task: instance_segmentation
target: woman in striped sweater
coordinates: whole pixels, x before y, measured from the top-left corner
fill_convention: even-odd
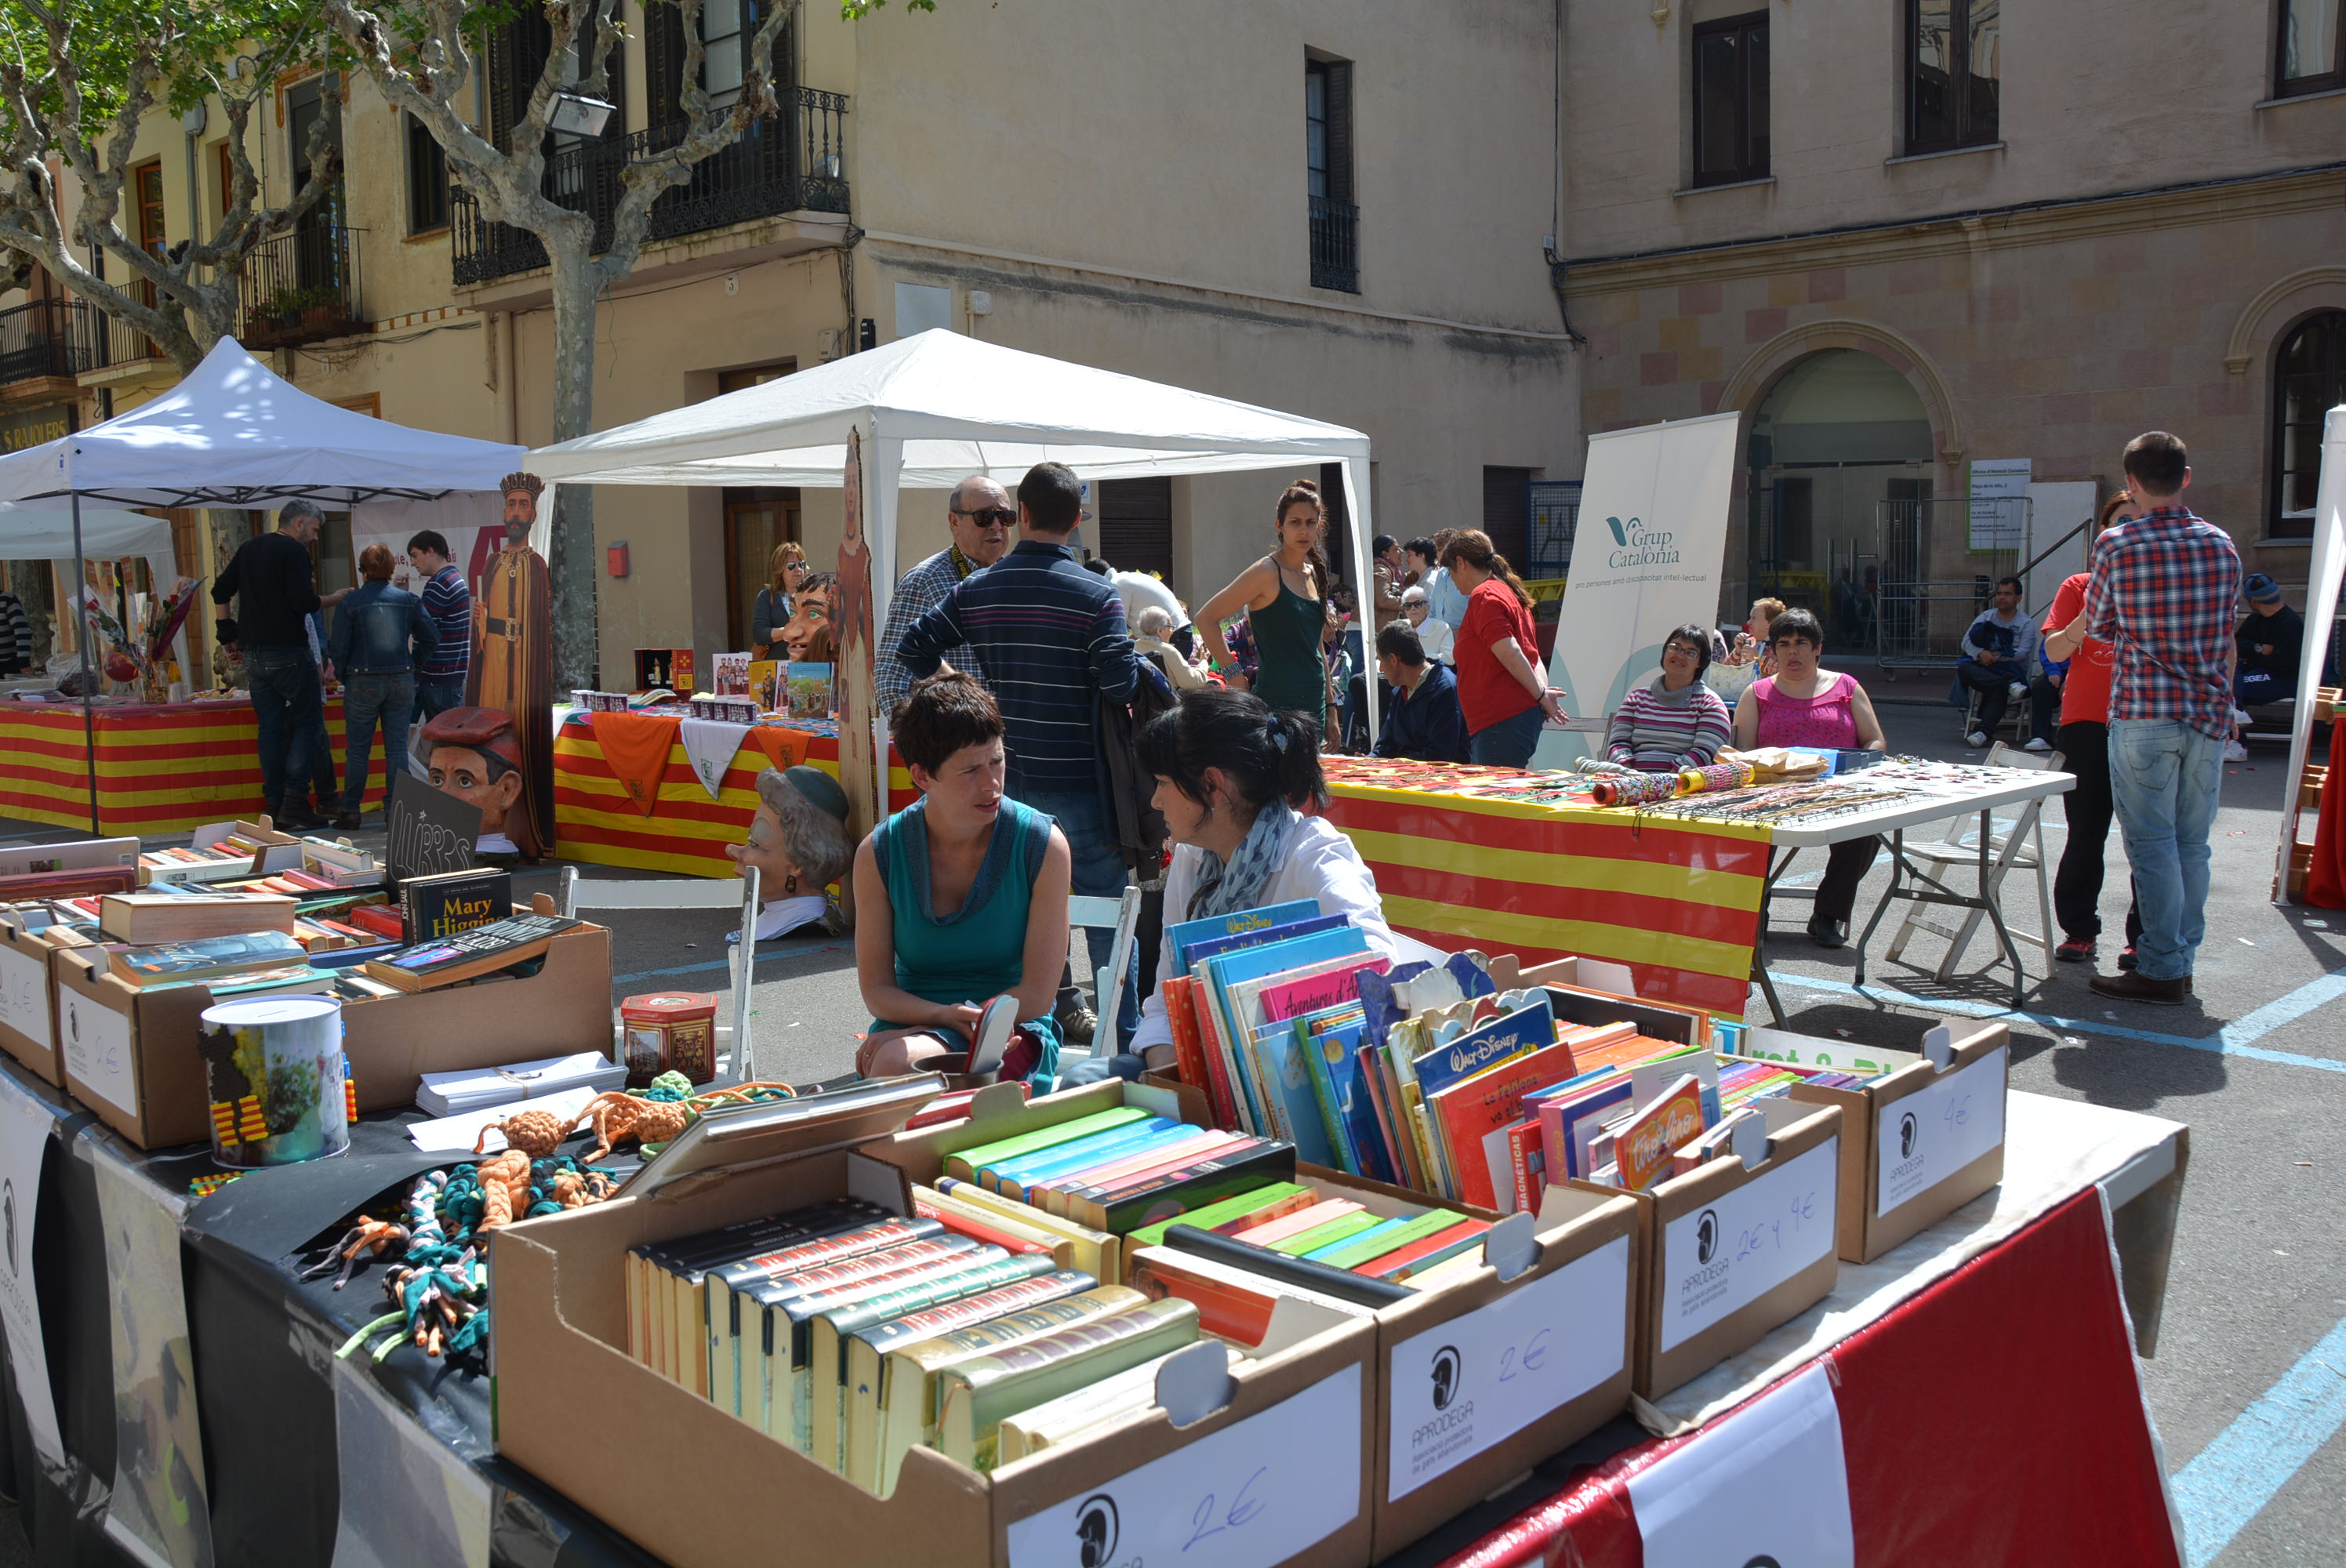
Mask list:
[[[1630,692],[1610,721],[1606,754],[1611,760],[1650,772],[1664,772],[1703,766],[1712,762],[1731,734],[1731,719],[1725,703],[1701,678],[1710,660],[1710,635],[1706,627],[1689,624],[1669,633],[1663,648],[1661,675],[1648,687]]]

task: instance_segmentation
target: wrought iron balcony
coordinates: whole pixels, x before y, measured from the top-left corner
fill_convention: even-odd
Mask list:
[[[72,302],[61,298],[35,300],[26,304],[0,311],[0,386],[49,377],[70,378],[76,373],[69,324]]]
[[[796,210],[847,214],[850,190],[843,173],[846,96],[801,87],[785,93],[780,113],[754,120],[740,140],[696,164],[685,183],[661,193],[653,205],[646,237],[649,243]],[[594,250],[607,249],[627,164],[677,147],[688,127],[678,123],[605,139],[576,143],[548,156],[541,189],[559,206],[588,215],[595,224]],[[474,195],[459,187],[451,190],[454,280],[462,288],[548,265],[540,240],[527,231],[485,219]]]
[[[1308,199],[1311,239],[1311,282],[1313,287],[1359,293],[1357,230],[1358,207],[1316,195]]]
[[[260,243],[246,260],[240,281],[241,341],[250,349],[287,347],[364,331],[367,319],[360,306],[359,230],[327,224],[302,228]]]

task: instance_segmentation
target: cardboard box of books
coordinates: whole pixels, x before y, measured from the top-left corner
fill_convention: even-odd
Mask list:
[[[542,967],[525,977],[504,974],[407,991],[376,982],[366,997],[343,996],[345,1049],[361,1111],[394,1108],[413,1102],[424,1073],[489,1066],[588,1050],[607,1051],[611,1034],[611,938],[607,929],[581,921],[556,932],[544,945]],[[550,919],[553,901],[541,893],[534,899],[534,913]],[[358,988],[373,968],[370,965],[344,990]]]
[[[1630,1199],[1552,1188],[1539,1217],[1498,1215],[1307,1163],[1283,1180],[1262,1176],[1236,1195],[1178,1208],[1139,1227],[1093,1239],[1121,1255],[1121,1278],[1151,1298],[1191,1301],[1209,1331],[1246,1346],[1263,1337],[1282,1301],[1309,1301],[1373,1322],[1374,1551],[1381,1556],[1401,1548],[1627,1408],[1631,1370],[1637,1211]],[[892,1139],[883,1156],[904,1166],[917,1194],[1058,1225],[1095,1178],[1075,1156],[1051,1154],[1088,1142],[1111,1164],[1154,1135],[1175,1148],[1221,1135],[1198,1131],[1209,1110],[1193,1087],[1170,1099],[1162,1089],[1112,1081],[1027,1102],[977,1096],[967,1121]],[[1020,1150],[1053,1130],[1096,1127],[1083,1137]],[[1107,1125],[1138,1111],[1175,1124],[1148,1133],[1148,1116]]]
[[[267,816],[252,821],[241,820],[204,825],[194,830],[186,847],[163,847],[140,853],[138,873],[140,883],[170,882],[199,883],[235,880],[301,867],[301,840],[276,830]]]
[[[1491,960],[1491,976],[1501,993],[1521,986],[1542,986],[1555,993],[1553,1003],[1559,1023],[1600,1023],[1627,1019],[1644,1035],[1694,1044],[1708,1044],[1714,1035],[1712,1016],[1702,1010],[1635,996],[1627,966],[1571,956],[1521,969],[1515,954],[1500,954]]]
[[[492,1244],[499,1451],[664,1560],[706,1564],[831,1564],[844,1561],[959,1565],[1174,1561],[1190,1545],[1221,1564],[1359,1564],[1370,1562],[1373,1326],[1359,1317],[1292,1300],[1251,1354],[1200,1333],[1192,1305],[1145,1297],[1082,1267],[1068,1227],[924,1215],[891,1136],[937,1092],[926,1076],[721,1111],[696,1122],[611,1201],[501,1229]],[[628,1411],[627,1442],[579,1442],[579,1389]],[[1122,1100],[1121,1083],[1085,1093]]]
[[[1847,1262],[1869,1263],[1999,1183],[2003,1173],[2009,1046],[2005,1023],[1941,1024],[1928,1033],[1922,1054],[1872,1052],[1888,1071],[1863,1084],[1840,1088],[1799,1082],[1786,1091],[1793,1100],[1842,1109],[1838,1250]],[[1745,1029],[1739,1054],[1764,1059],[1810,1059],[1836,1043],[1812,1042],[1778,1030]]]
[[[1841,1110],[1775,1096],[1748,1102],[1756,1116],[1738,1125],[1749,1135],[1687,1172],[1628,1195],[1637,1206],[1642,1273],[1634,1390],[1641,1398],[1655,1399],[1749,1346],[1828,1294],[1836,1280]],[[1608,1196],[1622,1189],[1574,1179],[1571,1186]]]
[[[56,1047],[56,983],[53,963],[57,946],[47,932],[32,929],[14,912],[0,912],[0,1047],[32,1071],[61,1088],[66,1084],[61,1055]]]

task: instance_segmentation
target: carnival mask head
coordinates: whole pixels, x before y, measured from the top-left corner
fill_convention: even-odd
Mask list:
[[[853,845],[847,830],[848,800],[840,784],[830,775],[804,764],[785,769],[767,769],[758,778],[760,803],[743,843],[727,847],[727,853],[740,867],[759,870],[762,900],[819,892],[845,874],[852,860]]]
[[[524,784],[519,749],[510,716],[499,710],[462,707],[436,715],[422,729],[430,783],[435,788],[474,805],[482,811],[482,835],[503,833],[506,814],[519,797]]]
[[[782,636],[791,662],[829,662],[833,647],[832,623],[836,578],[832,574],[810,574],[791,600],[792,618],[783,628]]]

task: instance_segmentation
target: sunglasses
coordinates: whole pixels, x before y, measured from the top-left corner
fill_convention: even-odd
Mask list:
[[[1016,521],[1015,510],[1005,508],[987,508],[970,511],[953,509],[953,514],[975,519],[984,526],[990,527],[995,526],[1007,527]]]

